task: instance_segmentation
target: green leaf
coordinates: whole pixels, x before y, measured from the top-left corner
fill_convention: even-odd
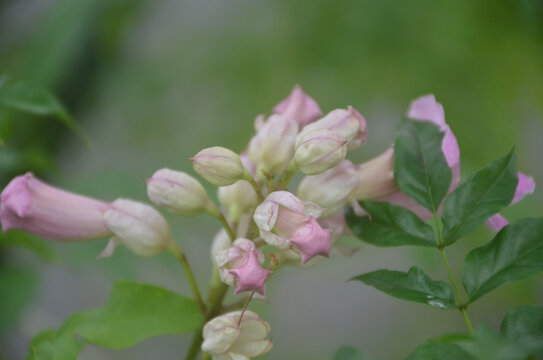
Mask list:
[[[371,360],[370,358],[359,352],[354,348],[352,347],[345,346],[338,349],[338,350],[334,356],[333,360]]]
[[[167,334],[189,333],[199,329],[203,321],[203,317],[196,303],[192,300],[163,288],[155,286],[125,281],[116,282],[115,287],[105,307],[86,313],[86,319],[75,327],[75,332],[89,342],[99,346],[115,349],[130,347],[142,340],[150,337]]]
[[[20,248],[31,252],[44,261],[55,263],[60,263],[60,257],[51,248],[50,244],[43,239],[32,236],[21,231],[13,230],[0,234],[0,246]]]
[[[84,343],[77,339],[71,334],[60,333],[55,330],[47,330],[40,333],[33,338],[29,346],[30,355],[25,359],[30,360],[76,360],[78,353],[84,348]]]
[[[16,321],[24,308],[33,297],[37,280],[37,275],[28,269],[11,267],[3,267],[0,271],[1,306],[0,307],[0,334],[8,330]]]
[[[543,270],[543,218],[536,219],[522,219],[512,223],[500,231],[491,242],[470,252],[467,256],[463,265],[462,276],[464,287],[469,295],[469,303],[473,302],[486,293],[501,285],[522,279],[530,275]]]
[[[461,348],[459,345],[447,343],[430,343],[421,345],[412,353],[407,357],[407,360],[476,360],[476,358],[471,355]]]
[[[543,357],[543,306],[524,305],[513,309],[507,314],[502,323],[501,328],[501,334],[507,339],[513,342],[520,344],[523,348],[528,350],[531,355]]]
[[[528,354],[527,350],[518,344],[509,341],[486,326],[480,326],[472,337],[472,341],[461,344],[462,348],[474,356],[478,360],[527,360]]]
[[[456,308],[453,292],[449,284],[442,281],[435,281],[431,279],[418,267],[411,267],[408,273],[403,272],[386,270],[380,270],[373,272],[360,275],[350,280],[358,280],[387,294],[397,298],[415,302],[423,303],[439,309],[451,309]]]
[[[431,123],[405,120],[400,125],[395,143],[394,156],[394,174],[396,183],[401,191],[431,211],[437,211],[450,186],[452,179],[452,174],[442,150],[442,142],[444,135],[437,126]]]
[[[66,126],[73,131],[83,140],[89,145],[89,142],[65,107],[61,103],[53,94],[44,88],[38,85],[29,83],[22,81],[9,81],[4,77],[0,84],[0,106],[15,110],[32,115],[43,116],[52,116],[56,118]]]
[[[398,205],[382,202],[361,202],[361,206],[371,215],[361,217],[356,215],[352,209],[348,208],[346,212],[346,221],[350,228],[356,236],[364,241],[377,246],[398,246],[407,245],[430,246],[436,246],[435,238],[433,229],[422,221],[414,214],[408,210]]]
[[[443,233],[446,245],[453,243],[461,237],[469,233],[485,222],[488,218],[497,213],[512,201],[516,188],[518,180],[516,169],[516,157],[514,147],[507,155],[492,162],[476,172],[448,196],[444,204],[442,218],[444,225]]]

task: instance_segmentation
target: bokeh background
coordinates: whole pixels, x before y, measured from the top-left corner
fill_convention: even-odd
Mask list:
[[[179,1],[123,0],[0,0],[0,74],[43,85],[58,95],[93,143],[91,148],[53,118],[17,115],[0,116],[0,136],[8,138],[0,149],[0,179],[2,187],[14,176],[30,169],[56,185],[110,201],[121,196],[147,201],[144,179],[163,166],[193,173],[187,158],[205,147],[220,145],[241,152],[252,133],[254,116],[268,112],[298,82],[326,111],[353,104],[368,119],[368,144],[350,155],[353,161],[365,161],[385,150],[394,139],[395,127],[402,118],[411,99],[432,92],[445,107],[447,120],[459,140],[464,176],[505,153],[516,143],[519,168],[543,185],[543,5],[541,0],[374,1],[278,0]],[[376,359],[402,359],[427,337],[464,329],[461,315],[391,298],[359,283],[346,283],[347,278],[379,268],[405,270],[416,262],[435,278],[446,278],[436,251],[416,248],[381,249],[350,240],[362,249],[350,258],[336,256],[311,269],[284,268],[274,277],[268,287],[270,305],[252,304],[271,324],[275,348],[265,359],[330,359],[340,345],[351,345]],[[27,247],[0,244],[0,359],[23,359],[32,336],[42,330],[59,326],[71,313],[103,305],[116,279],[131,279],[162,285],[188,295],[189,290],[179,265],[165,255],[142,260],[120,247],[112,258],[98,261],[94,257],[106,245],[106,239],[82,244],[53,244],[37,240]],[[543,304],[543,279],[538,275],[494,291],[469,308],[475,325],[488,324],[496,329],[510,307],[531,303]],[[177,240],[188,254],[197,277],[203,284],[210,276],[209,244],[219,226],[211,218],[177,218],[167,214]],[[190,335],[153,337],[130,349],[116,351],[87,346],[80,359],[175,359],[186,348]],[[449,252],[456,275],[468,250],[491,239],[490,231],[484,229],[454,245]],[[504,212],[510,219],[543,214],[543,192],[536,190],[534,195]]]

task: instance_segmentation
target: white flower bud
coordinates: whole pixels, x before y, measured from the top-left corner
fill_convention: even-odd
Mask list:
[[[279,115],[271,115],[251,140],[248,153],[250,160],[257,166],[256,177],[259,179],[269,176],[273,176],[282,172],[287,168],[294,154],[296,137],[298,130],[298,124],[294,121],[286,117]]]
[[[347,141],[340,135],[332,131],[324,129],[299,135],[301,135],[294,157],[295,163],[304,174],[311,175],[319,174],[329,169],[339,163],[345,158],[347,151]]]
[[[205,190],[198,180],[183,172],[166,169],[160,169],[154,173],[152,177],[147,180],[147,191],[149,199],[155,204],[178,214],[185,216],[192,216],[204,213],[210,213],[216,211],[216,208],[209,198]]]
[[[324,216],[330,215],[338,210],[343,205],[350,194],[357,186],[359,182],[357,170],[353,164],[349,160],[344,160],[339,164],[332,168],[320,174],[306,177],[301,181],[298,189],[297,196],[302,200],[314,202],[320,206],[327,209]]]
[[[219,187],[218,192],[218,196],[220,203],[226,207],[230,220],[237,222],[240,218],[242,214],[249,212],[258,204],[257,194],[249,182],[244,180],[240,180],[234,184],[223,187]]]
[[[267,339],[270,329],[269,323],[259,318],[256,313],[247,310],[243,314],[241,322],[239,320],[242,315],[241,311],[231,312],[217,317],[206,323],[203,329],[203,337],[202,350],[212,356],[214,360],[219,360],[250,359],[264,354],[271,350],[273,344],[271,340]]]
[[[327,114],[326,116],[304,127],[300,135],[304,135],[313,131],[325,129],[330,130],[342,136],[347,141],[349,151],[359,146],[360,144],[365,143],[367,128],[366,122],[363,116],[356,110],[350,106],[346,109],[336,109]],[[298,136],[297,145],[298,145],[302,137]]]
[[[385,152],[371,160],[359,165],[357,169],[359,181],[358,185],[351,194],[351,196],[358,200],[372,200],[380,198],[398,191],[394,178],[394,148],[390,146]]]
[[[138,202],[126,199],[117,199],[104,214],[104,220],[107,226],[115,235],[106,248],[98,257],[106,257],[111,255],[115,244],[122,243],[132,251],[140,256],[153,256],[163,251],[172,249],[175,245],[172,238],[168,224],[162,216],[152,207]]]
[[[228,235],[224,229],[221,229],[215,236],[213,239],[210,250],[210,253],[212,261],[214,264],[216,261],[216,257],[218,253],[231,247],[232,243],[229,236]]]
[[[207,148],[202,150],[192,158],[190,159],[193,163],[194,170],[208,181],[217,186],[223,186],[230,185],[241,179],[246,173],[246,169],[244,168],[239,156],[231,150],[221,147],[216,146],[216,147]]]

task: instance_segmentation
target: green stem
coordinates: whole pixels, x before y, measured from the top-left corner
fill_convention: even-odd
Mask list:
[[[229,237],[232,242],[236,239],[236,236],[233,230],[224,216],[220,211],[218,211],[216,217],[219,221],[227,233]]]
[[[272,191],[276,191],[283,190],[287,187],[291,180],[297,172],[299,170],[293,160],[289,165],[287,169],[285,170],[275,186],[274,186],[270,192]]]
[[[473,334],[474,332],[471,322],[468,315],[467,310],[466,304],[463,303],[459,290],[451,270],[445,249],[445,245],[436,211],[434,211],[434,219],[437,233],[438,237],[438,248],[441,254],[444,265],[445,265],[448,277],[454,294],[457,307],[462,314],[462,315],[470,333]]]
[[[260,202],[261,200],[261,203],[264,199],[264,197],[262,194],[260,189],[258,185],[252,176],[247,170],[244,176],[244,179],[250,183],[257,195]]]
[[[178,260],[181,264],[183,268],[193,295],[196,302],[200,308],[201,312],[205,315],[207,311],[206,307],[199,292],[197,284],[194,275],[186,257],[182,250],[176,245],[176,250],[172,253]]]

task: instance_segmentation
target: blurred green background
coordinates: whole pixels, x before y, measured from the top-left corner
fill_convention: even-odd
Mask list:
[[[206,147],[220,145],[241,152],[252,133],[254,116],[267,112],[298,83],[319,102],[324,112],[351,104],[367,117],[369,132],[367,145],[350,155],[353,161],[364,161],[384,151],[394,139],[394,130],[413,98],[432,92],[445,107],[447,120],[459,140],[464,175],[507,152],[516,143],[520,169],[543,184],[543,0],[371,1],[279,0],[275,1],[25,0],[0,0],[0,74],[41,85],[53,91],[73,114],[94,146],[90,147],[53,118],[0,112],[0,180],[5,187],[10,178],[29,169],[58,186],[104,199],[127,197],[147,201],[144,179],[163,166],[193,173],[187,158]],[[427,337],[465,329],[460,315],[390,298],[358,283],[346,283],[347,278],[379,268],[405,270],[416,262],[437,279],[446,277],[436,252],[411,248],[383,249],[361,244],[363,249],[351,258],[334,257],[312,269],[285,269],[274,276],[269,287],[270,305],[252,304],[271,324],[275,347],[266,359],[330,359],[338,346],[352,345],[377,359],[402,359]],[[27,352],[28,340],[39,331],[59,326],[70,313],[103,305],[116,278],[134,279],[166,286],[189,295],[188,287],[176,263],[166,256],[140,260],[121,247],[111,259],[94,260],[106,240],[80,244],[50,244],[33,239],[30,246],[36,254],[4,243],[0,249],[0,359],[22,359]],[[496,327],[510,307],[531,303],[543,304],[543,280],[541,274],[496,290],[469,309],[473,321]],[[201,283],[210,278],[209,244],[219,225],[207,218],[176,218],[166,214]],[[186,347],[190,336],[165,336],[144,341],[133,348],[120,351],[86,347],[80,359],[173,359]],[[449,254],[457,275],[466,251],[491,239],[489,230],[483,229],[452,247]],[[543,192],[539,191],[504,213],[511,219],[542,214]]]

